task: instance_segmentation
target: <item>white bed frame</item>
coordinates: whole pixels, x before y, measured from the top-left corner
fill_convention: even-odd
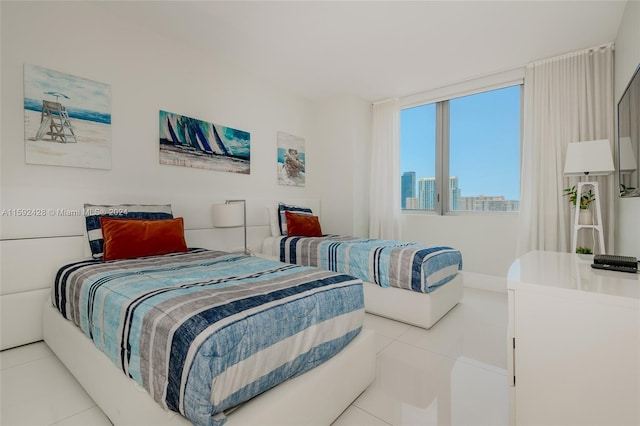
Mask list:
[[[343,350],[325,363],[256,397],[228,415],[227,426],[330,425],[375,378],[375,362],[374,331],[365,329]],[[48,301],[44,308],[44,340],[108,417],[114,425],[124,425],[139,426],[143,425],[166,426],[191,425],[187,419],[173,412],[166,411],[151,398],[149,394],[134,381],[126,376],[71,322],[63,318]]]
[[[463,297],[463,275],[459,271],[454,279],[429,293],[422,293],[393,287],[383,288],[376,284],[365,282],[364,288],[365,310],[370,313],[424,328],[429,329],[458,303]]]

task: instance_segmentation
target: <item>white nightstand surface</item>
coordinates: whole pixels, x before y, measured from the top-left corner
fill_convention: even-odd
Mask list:
[[[637,309],[640,304],[640,275],[628,273],[595,269],[591,268],[592,256],[581,258],[578,254],[538,251],[532,251],[522,256],[513,263],[508,272],[508,289],[522,288],[522,286],[549,287],[597,295],[612,296],[611,300],[617,299],[621,303]]]

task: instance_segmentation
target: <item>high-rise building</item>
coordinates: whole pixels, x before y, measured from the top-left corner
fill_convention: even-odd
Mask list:
[[[460,205],[461,191],[458,185],[458,176],[451,176],[449,179],[449,189],[450,187],[449,196],[449,211],[455,211],[459,210]]]
[[[427,178],[418,178],[418,203],[420,209],[432,210],[436,210],[437,206],[437,198],[436,181],[435,177],[431,177]],[[460,189],[458,186],[458,178],[455,176],[451,176],[449,184],[449,210],[454,211],[459,209],[461,194]]]
[[[461,197],[460,204],[460,210],[473,211],[490,211],[494,212],[505,211],[519,211],[519,200],[506,200],[504,196],[489,196],[481,195],[476,197]]]
[[[408,172],[404,172],[401,178],[401,208],[403,209],[407,208],[407,198],[415,198],[416,194],[416,173],[412,171]]]
[[[420,209],[431,210],[436,210],[437,203],[436,202],[436,182],[434,177],[427,178],[418,178],[418,203]]]

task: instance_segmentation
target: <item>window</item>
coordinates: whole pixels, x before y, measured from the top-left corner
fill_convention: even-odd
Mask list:
[[[503,88],[404,109],[400,113],[401,169],[401,206],[403,210],[425,210],[439,213],[473,211],[519,211],[520,161],[521,84]]]
[[[401,111],[400,125],[401,143],[401,168],[403,172],[401,178],[401,201],[403,209],[412,209],[435,210],[434,197],[426,195],[427,186],[423,181],[427,176],[431,177],[435,176],[436,158],[436,104],[429,104]]]

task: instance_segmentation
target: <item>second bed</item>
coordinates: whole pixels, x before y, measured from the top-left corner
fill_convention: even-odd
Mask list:
[[[365,310],[370,313],[429,329],[461,300],[463,292],[462,261],[461,253],[451,247],[333,235],[324,235],[320,237],[282,236],[269,237],[263,243],[262,251],[264,255],[275,258],[284,262],[318,267],[355,276],[364,281]]]

